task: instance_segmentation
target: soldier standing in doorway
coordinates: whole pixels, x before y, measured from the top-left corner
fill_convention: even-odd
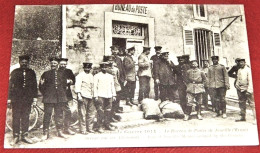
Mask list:
[[[204,87],[205,88],[205,92],[203,94],[203,100],[202,104],[204,105],[205,110],[208,110],[208,96],[210,93],[209,94],[209,89],[207,85],[209,84],[207,82]],[[204,73],[206,77],[208,77],[209,61],[206,59],[201,60],[203,61],[203,66],[202,70]],[[212,102],[212,101],[211,99],[212,106],[212,110],[215,111],[215,106]]]
[[[132,56],[134,55],[135,51],[135,47],[132,47],[126,50],[128,50],[127,56],[124,59],[123,63],[125,71],[126,79],[125,83],[124,84],[126,99],[126,104],[131,106],[135,104],[133,103],[135,91],[136,85],[136,76],[135,63]]]
[[[143,52],[138,58],[138,64],[139,68],[137,74],[139,78],[139,96],[138,98],[139,104],[143,99],[148,98],[149,98],[150,88],[150,79],[152,75],[151,74],[151,65],[150,61],[148,57],[150,53],[150,47],[143,47]]]
[[[154,86],[155,100],[158,100],[159,98],[159,85],[160,84],[156,83],[155,74],[156,73],[155,70],[155,65],[157,65],[160,59],[161,51],[162,47],[160,46],[156,46],[154,47],[156,54],[151,57],[152,62],[153,60],[152,67],[152,76],[154,80]]]
[[[66,77],[67,81],[66,94],[68,102],[64,103],[63,109],[64,115],[64,133],[66,134],[73,135],[76,133],[69,129],[70,125],[71,117],[71,111],[69,107],[69,102],[73,100],[73,98],[70,86],[75,84],[75,77],[72,71],[72,70],[65,68],[67,67],[67,63],[68,59],[66,58],[60,58],[59,65],[59,70],[64,72],[63,73],[64,77]]]
[[[124,88],[123,90],[125,79],[125,71],[122,58],[119,57],[120,54],[123,54],[122,50],[120,53],[119,48],[118,46],[111,46],[110,49],[111,47],[111,52],[113,57],[114,57],[113,59],[116,64],[117,67],[119,71],[119,74],[118,81],[120,85],[121,89],[118,93],[117,96],[117,100],[120,101],[120,100],[125,98],[124,95]],[[117,111],[121,112],[121,111],[119,108]]]
[[[43,135],[42,139],[46,140],[47,139],[49,138],[49,130],[52,113],[52,112],[54,108],[54,115],[55,123],[57,131],[57,136],[59,137],[66,138],[62,131],[63,123],[63,107],[67,102],[66,90],[67,86],[67,80],[62,71],[58,69],[58,65],[59,59],[56,57],[52,57],[51,56],[50,61],[51,70],[46,71],[42,74],[39,85],[39,89],[43,96],[44,109],[43,126]]]
[[[227,117],[226,112],[226,99],[225,101],[226,92],[230,87],[229,83],[229,79],[228,74],[226,70],[225,66],[218,63],[219,59],[219,56],[212,56],[211,59],[212,57],[213,66],[212,64],[209,68],[208,75],[208,86],[212,92],[212,100],[213,102],[216,106],[216,111],[217,115],[215,116],[220,116],[222,111],[222,117],[225,118]]]
[[[21,135],[21,140],[32,145],[33,141],[29,139],[28,135],[29,123],[29,118],[31,111],[31,107],[32,105],[36,105],[38,92],[37,87],[36,75],[34,71],[33,70],[28,68],[29,64],[29,61],[30,57],[26,55],[22,55],[24,56],[19,56],[19,60],[20,68],[18,68],[12,71],[10,76],[9,87],[9,91],[8,104],[11,104],[12,110],[12,116],[13,120],[12,124],[13,130],[13,140],[12,145],[16,144],[18,143],[20,139],[19,140],[20,131],[22,132]]]

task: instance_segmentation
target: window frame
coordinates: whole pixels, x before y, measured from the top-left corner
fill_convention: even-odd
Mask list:
[[[208,21],[208,14],[207,5],[203,4],[193,4],[193,9],[194,19]],[[204,9],[205,17],[199,16],[201,15],[197,13],[198,11],[197,10],[197,6],[199,6],[202,5],[204,6]]]

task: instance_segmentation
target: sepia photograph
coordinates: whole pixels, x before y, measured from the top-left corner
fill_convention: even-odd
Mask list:
[[[76,5],[16,5],[15,10],[9,80],[4,142],[4,148],[107,148],[130,147],[229,146],[255,146],[259,145],[250,57],[250,52],[248,44],[245,13],[243,5],[173,4],[96,4]]]

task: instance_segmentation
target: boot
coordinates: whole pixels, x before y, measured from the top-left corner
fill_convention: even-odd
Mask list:
[[[97,132],[100,133],[104,133],[104,131],[102,127],[101,127],[99,128],[98,128]]]
[[[237,120],[234,121],[236,122],[241,122],[246,121],[245,115],[241,115],[241,118]]]
[[[129,98],[127,98],[126,101],[126,105],[133,106],[133,104],[131,103]]]
[[[22,134],[21,140],[26,143],[31,144],[35,143],[28,137],[28,134]]]
[[[63,138],[67,138],[62,132],[61,130],[57,130],[57,136]]]
[[[14,136],[14,137],[11,143],[11,146],[13,146],[19,142],[19,134],[18,136]]]
[[[202,120],[201,111],[201,105],[197,105],[197,116],[199,120]]]
[[[63,132],[65,133],[63,134],[74,135],[75,135],[75,132],[74,132],[68,128],[65,128]]]
[[[49,130],[44,130],[43,132],[43,136],[41,138],[42,141],[47,140],[49,137]]]
[[[189,115],[185,114],[184,115],[184,121],[187,121],[189,119]]]
[[[227,117],[226,113],[223,113],[222,117],[225,119],[226,117],[227,119]]]

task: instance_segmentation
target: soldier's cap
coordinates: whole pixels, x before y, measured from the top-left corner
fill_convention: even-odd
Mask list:
[[[104,56],[103,59],[104,62],[111,61],[115,60],[114,59],[114,56]]]
[[[160,46],[155,46],[154,48],[157,52],[157,50],[161,50],[163,48]]]
[[[161,55],[169,54],[169,52],[167,51],[163,51],[162,50]]]
[[[186,54],[181,56],[184,58],[187,59],[191,58],[190,57],[190,55]]]
[[[219,59],[219,56],[211,56],[211,59]]]
[[[182,56],[177,56],[177,58],[178,60],[182,59]]]
[[[134,46],[127,49],[128,51],[135,50],[135,47]]]
[[[207,59],[202,59],[202,61],[210,61]]]
[[[242,59],[240,58],[236,61],[239,62],[244,61],[245,63],[245,59]]]
[[[30,56],[28,55],[22,55],[20,56],[19,57],[19,61],[24,60],[30,61],[28,60],[30,60]]]
[[[194,62],[198,63],[198,60],[191,60],[190,63],[192,64]]]
[[[50,63],[51,61],[55,61],[59,62],[60,59],[57,57],[50,57],[49,59]]]
[[[112,50],[120,48],[118,46],[114,45],[110,46],[110,47]]]
[[[83,68],[92,68],[92,63],[84,62],[83,64]]]
[[[60,58],[59,61],[66,61],[67,63],[68,59],[69,58]]]
[[[100,64],[100,68],[106,68],[107,67],[109,63],[107,62],[103,62],[101,63]]]
[[[236,57],[235,62],[237,62],[241,59],[239,58],[237,58]]]
[[[151,48],[152,47],[148,47],[144,46],[143,49],[143,51],[150,50]]]

